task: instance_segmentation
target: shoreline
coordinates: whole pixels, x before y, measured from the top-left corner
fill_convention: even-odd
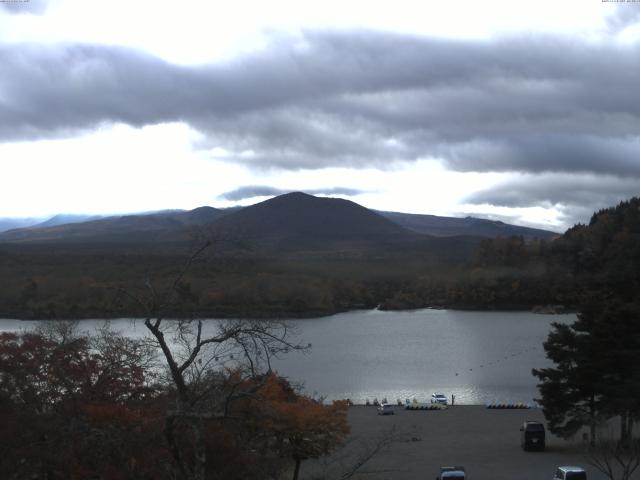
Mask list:
[[[413,312],[424,310],[443,310],[473,312],[502,312],[531,313],[543,315],[564,315],[577,313],[576,309],[553,305],[513,306],[447,306],[437,305],[416,308],[396,309],[378,308],[380,307],[345,309],[328,312],[315,311],[303,312],[288,312],[275,316],[266,315],[262,316],[249,315],[222,314],[213,312],[209,315],[205,313],[191,316],[191,320],[214,320],[237,319],[273,321],[304,319],[314,319],[325,318],[344,313],[377,311],[394,313]],[[24,315],[7,314],[1,313],[0,320],[33,321],[68,321],[101,320],[105,321],[116,320],[142,320],[146,318],[133,315],[114,314],[110,315],[102,314],[67,317],[40,317]],[[179,320],[179,316],[165,315],[166,320]]]

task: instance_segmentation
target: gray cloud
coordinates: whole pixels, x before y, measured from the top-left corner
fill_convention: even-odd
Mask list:
[[[617,33],[632,25],[640,22],[640,5],[633,2],[627,3],[616,3],[612,14],[608,16],[606,20],[608,28],[612,32]]]
[[[640,68],[640,45],[583,43],[563,37],[522,36],[484,41],[454,41],[367,31],[363,32],[312,32],[297,38],[277,38],[269,49],[228,63],[194,67],[176,66],[140,52],[108,46],[72,45],[45,48],[32,45],[0,46],[0,139],[5,141],[63,135],[109,122],[122,122],[136,126],[183,120],[206,135],[196,149],[222,148],[230,152],[229,159],[259,167],[293,169],[335,166],[388,166],[390,162],[436,157],[457,171],[578,172],[640,177]]]
[[[611,175],[603,175],[599,176],[590,174],[575,175],[561,174],[542,174],[521,176],[498,185],[489,189],[474,193],[464,200],[472,204],[486,204],[505,207],[526,207],[539,206],[544,208],[555,207],[562,213],[564,226],[568,227],[579,222],[584,223],[588,221],[592,213],[596,210],[614,205],[623,200],[631,197],[640,195],[640,185],[636,178],[621,178]]]
[[[22,14],[41,15],[45,13],[49,5],[49,1],[45,0],[4,0],[0,2],[0,11],[3,10],[13,14]]]
[[[291,190],[287,190],[266,186],[259,186],[244,186],[222,194],[217,198],[233,201],[237,201],[255,197],[268,196],[275,196],[291,192]],[[311,189],[301,190],[305,193],[316,195],[336,195],[355,196],[363,193],[367,193],[367,191],[357,189],[338,187],[331,188]]]

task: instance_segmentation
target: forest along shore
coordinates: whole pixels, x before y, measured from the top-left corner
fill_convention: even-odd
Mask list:
[[[521,448],[519,428],[525,420],[545,421],[540,409],[493,410],[482,406],[456,405],[445,410],[419,411],[409,411],[400,406],[394,407],[394,415],[378,415],[376,406],[351,406],[347,415],[352,429],[350,445],[343,451],[337,451],[329,461],[329,469],[351,464],[368,448],[372,447],[382,440],[391,438],[391,443],[380,450],[363,468],[370,480],[401,478],[405,480],[422,480],[436,477],[440,466],[451,465],[463,465],[470,479],[506,478],[531,479],[552,478],[556,467],[562,465],[580,465],[587,470],[589,479],[598,479],[602,476],[588,464],[584,453],[586,445],[579,440],[566,441],[547,432],[547,449],[543,452],[526,452]],[[303,465],[303,478],[309,479],[326,468],[320,461]]]

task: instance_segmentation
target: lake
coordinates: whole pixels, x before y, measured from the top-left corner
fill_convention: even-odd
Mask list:
[[[536,380],[531,374],[531,369],[549,366],[542,345],[550,330],[552,322],[573,322],[575,315],[546,315],[523,312],[486,312],[424,309],[415,311],[385,312],[376,310],[348,312],[320,318],[294,320],[299,342],[313,344],[308,353],[293,352],[274,362],[276,371],[296,382],[303,382],[307,393],[332,399],[348,398],[357,403],[386,398],[391,402],[415,398],[419,401],[428,401],[432,392],[441,392],[449,396],[454,393],[458,404],[481,404],[493,402],[532,402],[537,395]],[[141,322],[123,319],[111,321],[112,326],[133,336],[144,335],[145,329]],[[31,328],[39,323],[14,320],[0,320],[0,332]],[[89,330],[103,323],[96,320],[84,320],[83,329]]]

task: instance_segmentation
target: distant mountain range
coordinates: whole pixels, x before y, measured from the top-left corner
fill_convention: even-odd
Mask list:
[[[50,227],[69,224],[87,222],[104,218],[104,216],[94,215],[70,214],[58,214],[46,220],[30,226],[40,228]]]
[[[0,218],[0,232],[9,231],[7,230],[29,227],[34,225],[43,221],[43,219],[39,218]]]
[[[489,237],[521,235],[527,238],[554,238],[558,233],[471,217],[460,218],[373,211],[348,200],[321,197],[295,192],[282,195],[248,207],[227,209],[203,207],[188,211],[174,210],[146,214],[104,217],[105,218],[73,215],[59,215],[24,228],[16,228],[0,233],[0,243],[25,244],[54,244],[151,245],[178,244],[192,240],[195,235],[237,240],[261,249],[290,250],[324,250],[336,248],[358,248],[376,245],[394,245],[419,242],[428,237]]]
[[[3,232],[15,229],[36,227],[36,228],[83,222],[103,218],[102,216],[97,216],[77,214],[60,214],[47,218],[34,217],[28,218],[0,218],[0,233]]]
[[[115,216],[95,219],[89,218],[83,221],[75,218],[73,223],[60,223],[59,219],[65,216],[57,216],[47,221],[25,228],[15,229],[0,233],[0,243],[56,243],[75,244],[82,243],[111,244],[129,244],[174,242],[187,239],[190,228],[206,225],[224,215],[224,211],[210,207],[201,207],[188,211],[176,210],[137,215]]]
[[[457,217],[447,217],[431,215],[378,211],[378,213],[396,223],[410,230],[429,235],[443,237],[464,235],[491,238],[499,237],[522,236],[528,239],[534,238],[547,239],[558,237],[561,233],[545,230],[508,224],[501,221],[497,221],[468,216],[463,218]]]

